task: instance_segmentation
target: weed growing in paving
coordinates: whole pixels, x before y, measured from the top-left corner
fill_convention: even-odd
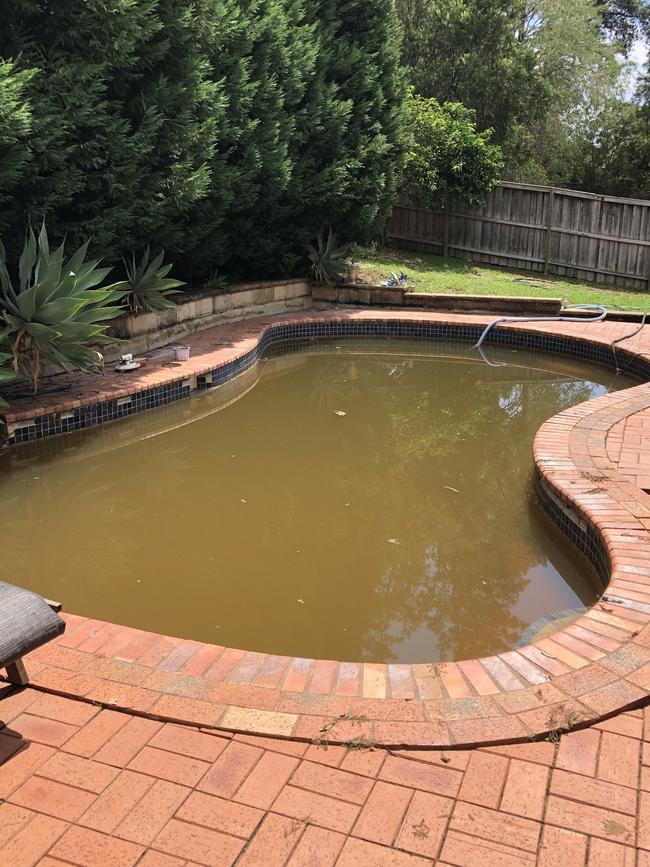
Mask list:
[[[555,745],[559,744],[560,740],[562,734],[569,731],[572,727],[582,719],[582,714],[571,707],[561,704],[550,709],[546,722],[549,729],[546,740]]]

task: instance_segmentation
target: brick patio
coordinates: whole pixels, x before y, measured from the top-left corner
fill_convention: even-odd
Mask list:
[[[195,864],[208,865],[346,867],[422,867],[433,864],[463,867],[641,867],[650,866],[650,707],[630,711],[594,725],[550,740],[468,750],[389,750],[367,746],[351,748],[204,730],[135,716],[28,688],[20,691],[5,686],[0,693],[0,822],[0,864],[15,867],[62,864],[167,867]]]

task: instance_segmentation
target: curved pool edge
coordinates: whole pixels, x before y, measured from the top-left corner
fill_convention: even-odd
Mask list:
[[[646,383],[575,406],[548,420],[535,435],[534,454],[541,500],[556,522],[593,560],[607,583],[605,597],[571,625],[525,647],[486,658],[428,665],[351,663],[283,657],[207,645],[69,615],[67,634],[29,657],[33,684],[42,689],[161,719],[245,733],[369,747],[465,747],[523,741],[580,726],[644,703],[650,691],[650,497],[643,491],[643,441],[635,467],[621,430],[630,420],[650,420],[650,384]],[[356,323],[355,329],[405,325],[463,335],[455,339],[470,339],[490,317],[397,310],[331,310],[249,321],[202,331],[195,342],[220,347],[218,360],[205,351],[177,372],[175,381],[235,364],[260,346],[269,330],[289,326]],[[610,342],[630,332],[630,324],[605,322],[594,325],[554,322],[501,327],[494,335],[495,342],[542,348],[602,362],[611,353]],[[639,335],[631,346],[619,345],[616,350],[639,369],[650,370],[650,338]],[[142,377],[138,388],[149,389],[154,370]],[[644,440],[637,431],[630,440]],[[113,386],[124,389],[124,379]]]

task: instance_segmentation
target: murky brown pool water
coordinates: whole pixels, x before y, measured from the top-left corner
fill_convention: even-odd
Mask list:
[[[467,346],[383,340],[378,342],[313,344],[306,350],[268,357],[255,370],[208,394],[114,424],[12,451],[0,459],[0,576],[62,601],[68,611],[179,636],[271,653],[355,660],[422,662],[489,654],[515,646],[546,615],[592,604],[599,590],[595,573],[545,515],[532,492],[532,440],[542,422],[566,407],[630,383],[599,368],[513,350],[490,350],[491,367]]]

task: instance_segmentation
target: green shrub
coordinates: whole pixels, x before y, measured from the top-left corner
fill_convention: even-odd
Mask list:
[[[498,183],[503,165],[501,149],[490,142],[492,131],[477,132],[474,113],[459,103],[440,104],[436,99],[419,96],[411,91],[407,103],[407,121],[412,138],[404,171],[402,189],[413,201],[425,208],[437,209],[450,197],[462,205],[475,206],[483,204],[485,195]]]
[[[0,57],[12,63],[11,78],[19,80],[15,98],[28,120],[20,123],[15,109],[8,119],[25,145],[25,160],[7,181],[0,166],[0,199],[6,194],[7,204],[0,218],[0,227],[9,255],[17,255],[23,243],[25,214],[36,224],[46,215],[50,233],[79,246],[88,236],[103,259],[116,262],[129,249],[143,249],[152,238],[165,250],[183,250],[192,232],[188,217],[196,202],[205,197],[211,183],[210,161],[214,152],[220,119],[227,110],[198,45],[200,31],[216,3],[201,0],[189,5],[166,0],[108,0],[102,3],[71,0],[32,3],[21,0],[5,0],[0,38]],[[4,115],[0,109],[0,147],[3,139]]]

